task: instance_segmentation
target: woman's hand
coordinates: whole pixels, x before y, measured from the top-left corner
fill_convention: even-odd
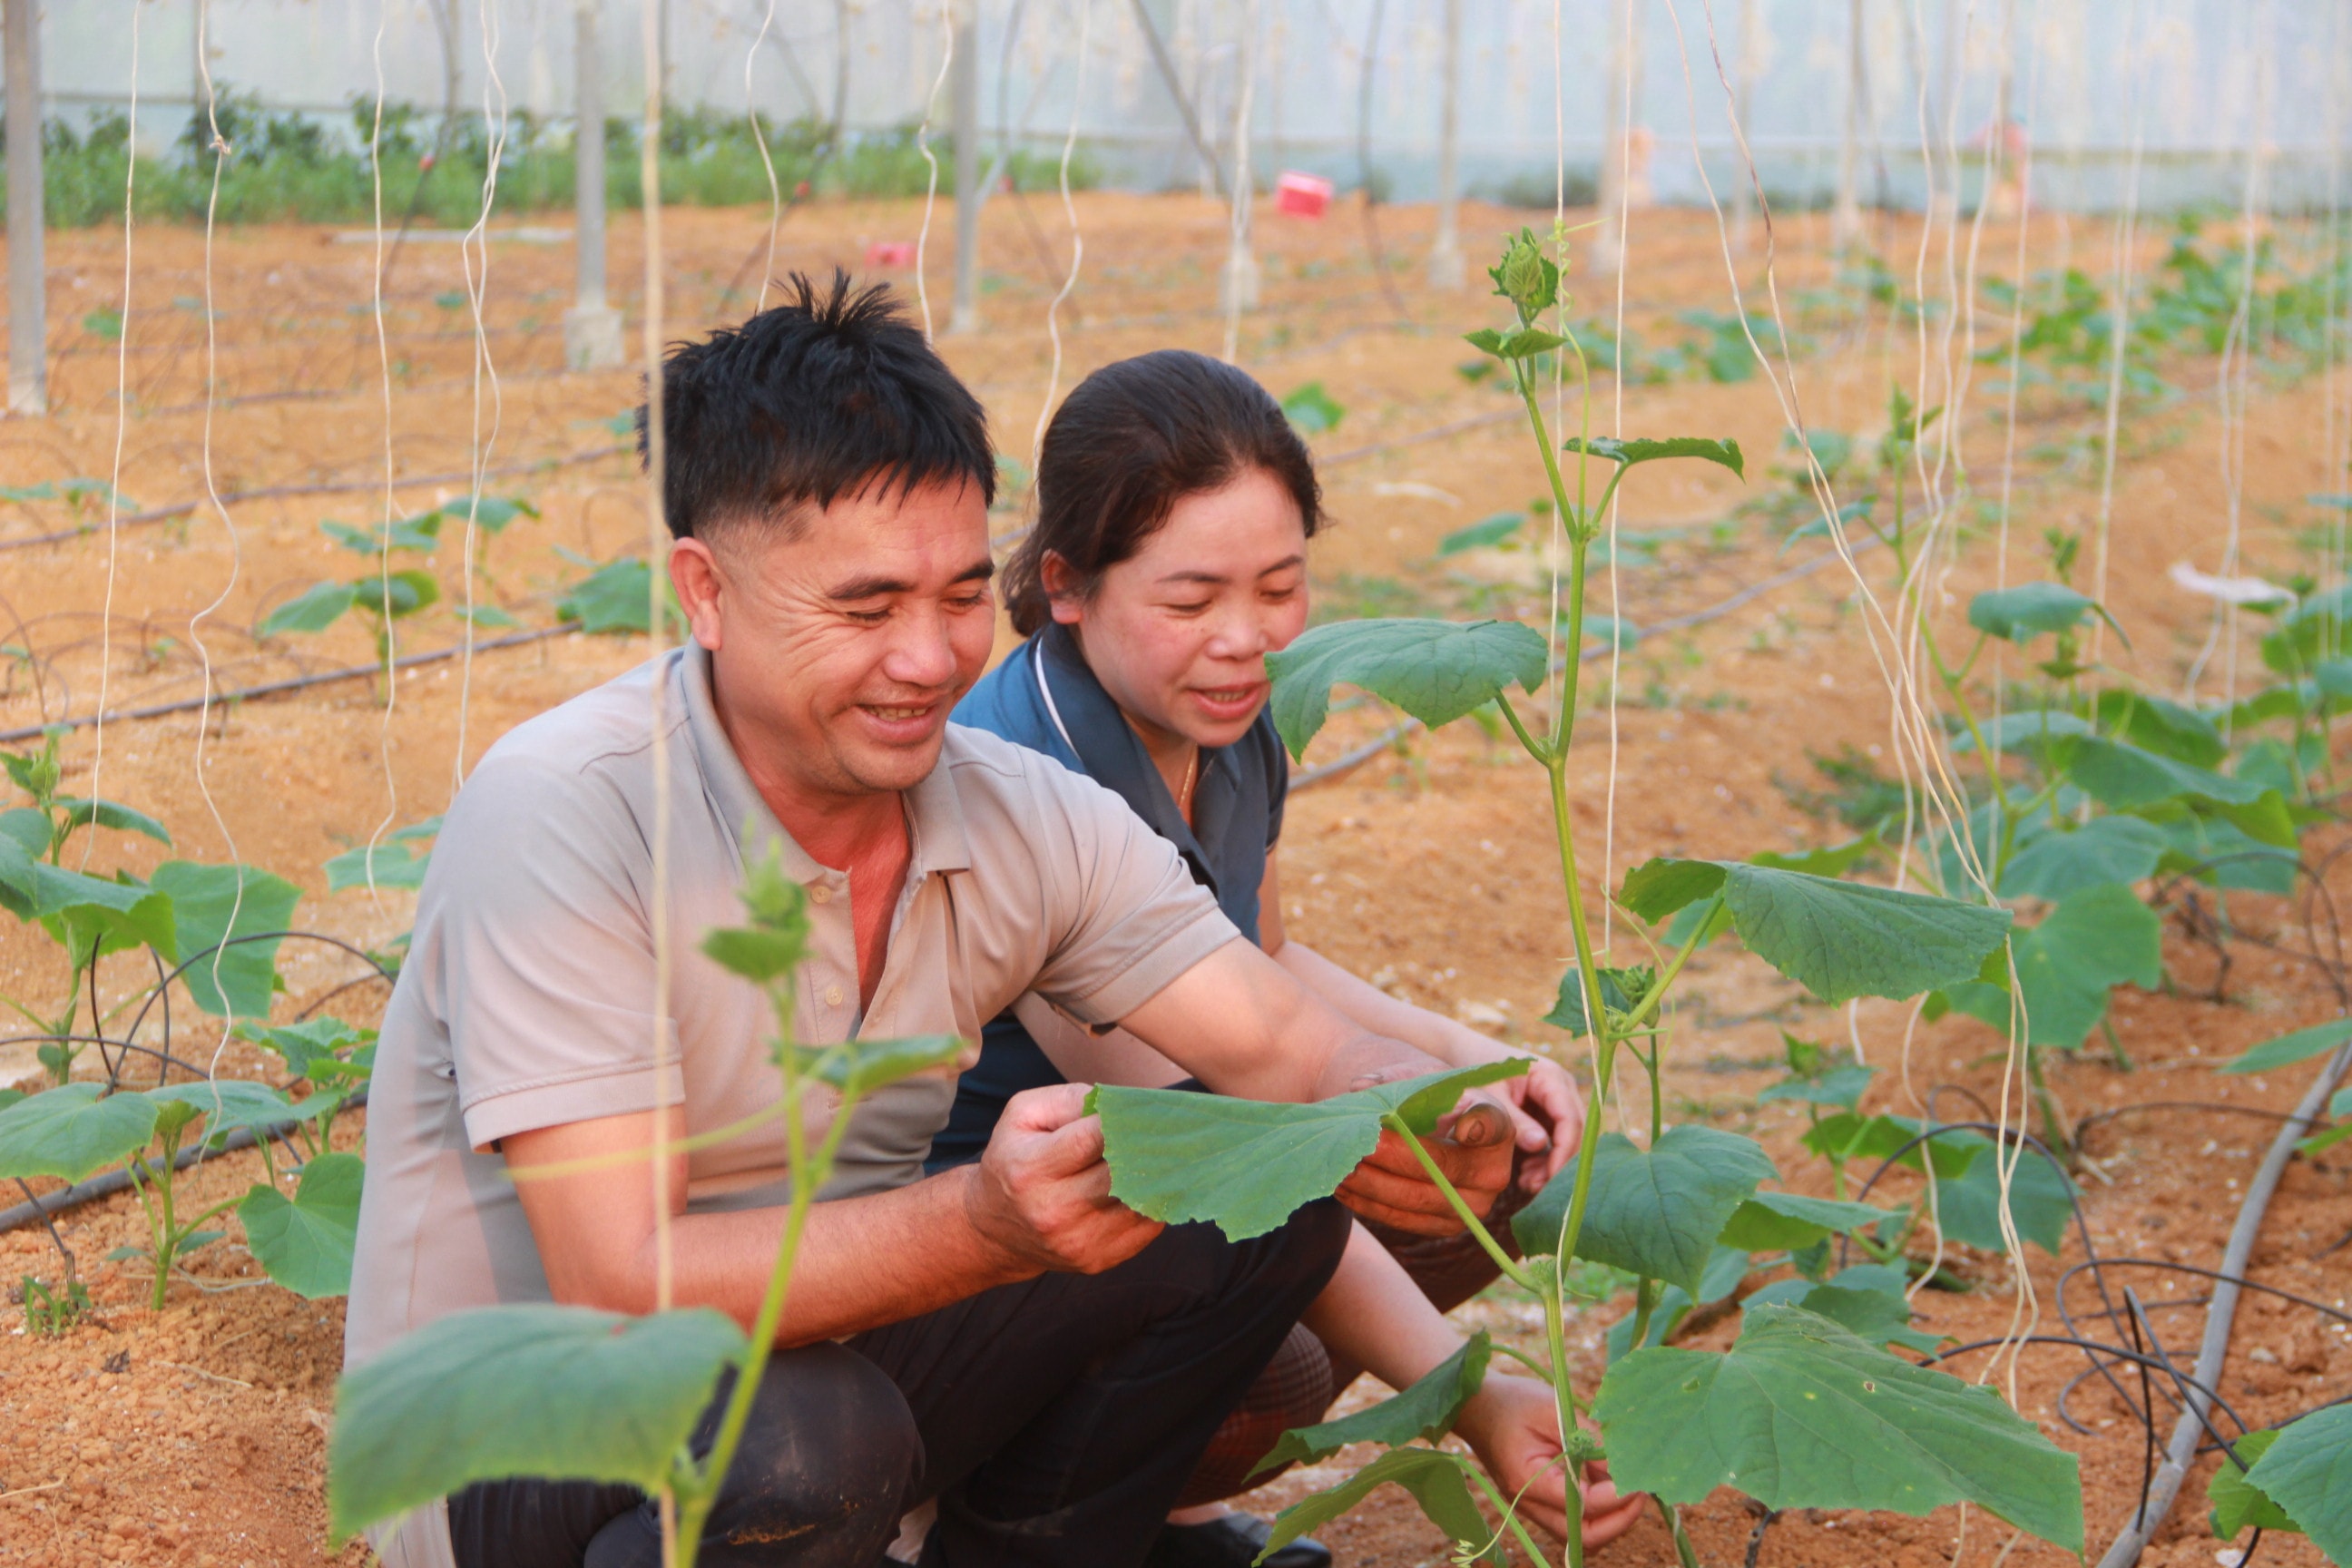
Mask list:
[[[1521,1161],[1517,1183],[1531,1196],[1575,1157],[1584,1131],[1586,1110],[1584,1097],[1573,1078],[1559,1064],[1542,1057],[1531,1057],[1528,1072],[1487,1087],[1503,1094],[1514,1114],[1517,1148],[1528,1154],[1545,1150],[1545,1159]]]
[[[1507,1500],[1517,1498],[1517,1516],[1563,1540],[1567,1532],[1566,1484],[1555,1395],[1549,1386],[1531,1378],[1491,1372],[1479,1394],[1465,1405],[1456,1426]],[[1643,1500],[1643,1494],[1619,1495],[1603,1460],[1589,1461],[1581,1482],[1583,1542],[1588,1552],[1616,1539],[1633,1525]]]

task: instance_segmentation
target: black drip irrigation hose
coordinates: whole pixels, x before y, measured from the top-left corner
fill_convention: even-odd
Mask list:
[[[47,1223],[52,1215],[130,1189],[133,1179],[127,1169],[104,1173],[55,1193],[36,1197],[0,1212],[0,1234],[35,1223]],[[174,1172],[184,1171],[199,1162],[256,1146],[263,1137],[283,1138],[300,1123],[289,1121],[259,1128],[237,1128],[215,1145],[208,1141],[180,1151],[173,1163]],[[366,1104],[368,1086],[362,1085],[344,1104],[345,1109],[363,1108]],[[64,1244],[52,1228],[52,1236],[62,1251]]]
[[[2298,1142],[2317,1121],[2327,1097],[2352,1061],[2352,1042],[2333,1052],[2297,1105],[2293,1121],[2281,1129],[2252,1180],[2224,1253],[2194,1369],[2193,1383],[2209,1386],[2217,1384],[2227,1351],[2240,1289],[2234,1279],[2242,1277],[2272,1196]],[[2099,1560],[2098,1568],[2132,1568],[2168,1514],[2197,1454],[2200,1433],[2210,1427],[2195,1396],[2184,1395],[2189,1407],[2177,1421],[2162,1463],[2151,1479],[2146,1499]],[[2175,1373],[2186,1389],[2191,1384]]]

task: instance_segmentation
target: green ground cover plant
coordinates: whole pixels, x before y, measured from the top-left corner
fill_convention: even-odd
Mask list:
[[[497,212],[521,215],[569,209],[575,182],[572,129],[516,110],[499,127],[474,112],[444,117],[415,104],[386,103],[379,131],[374,101],[355,100],[344,120],[265,109],[251,92],[224,87],[212,116],[232,152],[220,167],[217,217],[222,222],[368,222],[375,210],[375,188],[367,149],[374,135],[383,170],[383,204],[390,225],[409,215],[428,226],[465,227],[479,218],[485,178],[497,163]],[[820,195],[903,196],[923,195],[931,177],[911,125],[837,134],[827,121],[804,118],[761,126],[767,161],[745,115],[701,108],[669,110],[663,118],[659,185],[667,202],[691,205],[733,205]],[[128,120],[117,110],[51,121],[44,126],[44,204],[48,223],[62,229],[120,221],[132,158]],[[132,200],[142,220],[202,221],[212,195],[215,160],[208,123],[195,121],[165,157],[139,156]],[[608,205],[630,209],[643,204],[636,121],[614,118],[605,126]],[[1056,189],[1060,159],[1015,149],[1006,159],[1003,176],[1018,192]],[[1072,188],[1089,188],[1100,179],[1097,160],[1082,153],[1071,161]]]

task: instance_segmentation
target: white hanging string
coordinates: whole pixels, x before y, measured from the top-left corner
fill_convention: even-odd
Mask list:
[[[374,94],[369,144],[373,252],[370,313],[376,342],[382,416],[383,485],[379,523],[388,541],[395,512],[392,372],[385,314],[384,283],[387,255],[381,144],[386,95],[383,47],[391,0],[379,0],[378,24],[372,47]],[[372,828],[362,860],[365,886],[379,914],[385,909],[373,872],[373,849],[398,820],[398,785],[391,757],[390,730],[398,685],[389,667],[385,674],[385,706],[378,726],[378,767],[383,776],[386,804],[383,815]],[[388,550],[379,555],[379,592],[388,595]]]
[[[927,166],[928,175],[922,219],[916,249],[915,278],[919,306],[926,344],[934,342],[933,322],[927,285],[927,253],[939,180],[939,165],[929,141],[940,94],[953,62],[955,47],[955,7],[961,0],[941,0],[940,13],[942,27],[943,47],[940,64],[926,102],[925,113],[919,126],[916,138],[918,149]]]
[[[486,319],[490,253],[488,230],[508,132],[508,98],[495,61],[500,36],[497,0],[479,0],[478,23],[485,71],[483,109],[488,137],[479,210],[459,247],[473,336],[472,347],[469,487],[462,543],[463,603],[457,724],[450,782],[453,798],[466,773],[471,685],[477,635],[477,556],[479,545],[478,510],[503,414],[502,390],[492,355]]]
[[[103,799],[102,776],[111,659],[112,611],[118,581],[121,495],[128,418],[128,362],[132,309],[135,170],[137,158],[126,156],[123,203],[123,292],[118,319],[116,416],[107,505],[107,558],[100,630],[100,657],[97,701],[93,721],[93,753],[89,795],[94,800]],[[140,9],[134,3],[130,16],[130,82],[128,123],[135,128],[139,110]],[[84,836],[80,866],[86,872],[97,836],[94,831]]]
[[[1616,884],[1613,871],[1621,739],[1620,697],[1622,679],[1623,624],[1618,528],[1622,506],[1622,489],[1612,499],[1606,521],[1611,626],[1606,720],[1607,743],[1603,812],[1601,952],[1612,946],[1615,900],[1604,891]],[[1624,342],[1626,316],[1626,283],[1631,259],[1631,153],[1635,89],[1632,4],[1627,0],[1624,13],[1625,42],[1620,58],[1622,120],[1617,130],[1621,164],[1617,184],[1616,245],[1612,354],[1612,405],[1611,435],[1623,437]],[[1568,651],[1570,658],[1581,658],[1581,647]]]
[[[2145,138],[2140,99],[2142,66],[2135,48],[2141,0],[2132,0],[2126,11],[2124,47],[2119,64],[2125,75],[2126,127],[2129,142],[2123,207],[2114,231],[2112,298],[2115,319],[2111,337],[2103,435],[2100,489],[2094,527],[2092,597],[2104,603],[2107,594],[2110,538],[2126,360],[2132,321],[2134,265]],[[2090,663],[2097,664],[2104,642],[2105,620],[2094,616],[2089,645]]]
[[[654,785],[648,921],[654,959],[653,993],[649,1005],[654,1086],[651,1149],[652,1197],[656,1232],[656,1307],[667,1311],[674,1301],[675,1268],[672,1226],[668,1082],[670,1072],[669,1003],[673,958],[669,901],[672,804],[664,660],[667,625],[666,585],[669,534],[666,519],[666,429],[662,356],[664,309],[659,153],[664,105],[661,9],[658,0],[644,0],[641,41],[645,72],[640,156],[644,249],[643,361],[646,379],[646,548],[649,571],[648,622],[652,678],[648,682],[649,759]],[[664,1488],[660,1503],[666,1563],[677,1550],[675,1500]]]
[[[205,331],[205,387],[200,464],[207,498],[227,533],[230,552],[230,573],[214,599],[190,617],[189,637],[200,658],[202,684],[194,763],[197,790],[226,848],[230,864],[239,867],[226,930],[234,932],[242,909],[244,877],[235,837],[209,785],[207,737],[215,687],[211,650],[202,633],[203,624],[220,610],[235,590],[242,569],[242,542],[236,525],[223,501],[213,460],[213,436],[217,392],[217,318],[214,269],[217,202],[222,171],[232,150],[219,132],[216,94],[209,64],[209,0],[196,0],[197,60],[213,162],[205,214],[202,262],[202,295]],[[236,1020],[220,973],[228,949],[225,943],[215,949],[210,966],[212,981],[226,1007],[221,1034],[208,1064],[207,1077],[214,1076]]]
[[[774,274],[776,251],[782,215],[781,192],[772,157],[758,111],[754,91],[753,71],[758,53],[772,30],[775,16],[775,0],[768,0],[759,29],[746,53],[744,74],[746,110],[754,143],[759,153],[769,190],[771,207],[765,261],[762,268],[754,314],[764,310],[766,298]]]
[[[1052,353],[1047,384],[1033,435],[1031,466],[1033,479],[1042,458],[1042,441],[1055,406],[1065,350],[1057,313],[1078,282],[1085,245],[1070,186],[1070,170],[1084,103],[1091,27],[1092,0],[1077,0],[1079,19],[1076,75],[1070,118],[1060,157],[1058,179],[1059,198],[1071,233],[1071,258],[1067,274],[1048,304],[1046,321]]]

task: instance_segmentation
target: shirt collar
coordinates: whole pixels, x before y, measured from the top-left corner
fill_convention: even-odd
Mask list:
[[[750,777],[718,717],[709,655],[698,643],[690,641],[674,658],[678,672],[668,688],[684,707],[688,732],[710,805],[751,860],[778,847],[785,875],[805,885],[831,872],[809,856],[781,825]],[[930,872],[969,869],[971,862],[965,822],[951,770],[943,752],[939,764],[902,795],[911,837],[908,887]]]
[[[1215,892],[1216,883],[1208,855],[1136,731],[1095,676],[1069,628],[1058,622],[1049,622],[1040,634],[1041,662],[1067,738],[1088,775],[1120,796],[1155,833],[1173,844],[1190,863],[1196,879]],[[1214,838],[1222,832],[1238,778],[1231,747],[1202,748],[1200,773],[1194,784],[1194,815],[1202,832]]]

